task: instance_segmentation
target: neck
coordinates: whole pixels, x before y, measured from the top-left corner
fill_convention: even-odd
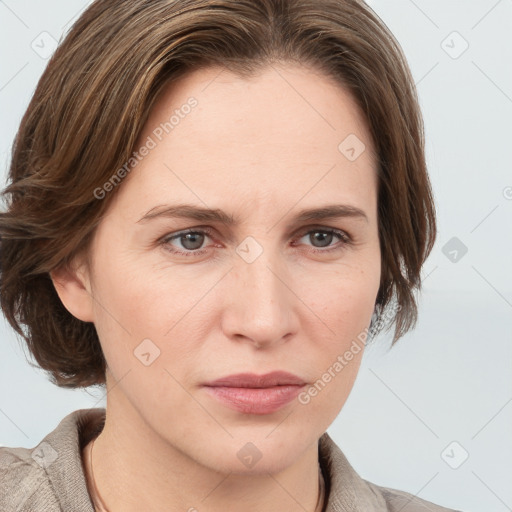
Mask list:
[[[133,408],[120,406],[113,395],[108,403],[105,427],[94,443],[93,471],[97,489],[109,512],[138,512],[142,510],[162,510],[196,512],[222,512],[239,511],[243,502],[243,509],[248,512],[266,512],[278,510],[316,512],[320,493],[319,482],[318,443],[313,443],[294,464],[278,472],[246,473],[221,472],[201,464],[154,432]]]

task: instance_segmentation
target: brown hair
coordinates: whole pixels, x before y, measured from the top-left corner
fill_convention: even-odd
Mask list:
[[[433,245],[436,234],[435,208],[425,163],[423,125],[414,82],[400,46],[379,17],[362,1],[354,0],[97,0],[87,8],[55,51],[38,84],[15,138],[9,176],[10,183],[2,192],[7,198],[7,211],[0,213],[0,305],[11,326],[22,336],[39,366],[48,372],[53,384],[64,387],[83,387],[105,383],[105,361],[93,322],[82,322],[64,309],[48,272],[70,263],[74,256],[87,250],[93,235],[115,192],[98,201],[94,194],[131,155],[151,107],[164,85],[201,66],[221,65],[245,78],[272,61],[308,64],[334,79],[350,91],[366,119],[378,156],[378,212],[383,271],[375,309],[382,313],[393,304],[399,306],[393,317],[395,328],[392,345],[417,322],[417,308],[413,292],[421,287],[420,270]]]

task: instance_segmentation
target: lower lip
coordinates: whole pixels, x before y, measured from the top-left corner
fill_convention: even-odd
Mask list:
[[[230,408],[246,414],[269,414],[277,411],[293,400],[305,386],[293,385],[284,385],[265,388],[238,388],[218,386],[220,387],[205,386],[205,389],[218,400]]]

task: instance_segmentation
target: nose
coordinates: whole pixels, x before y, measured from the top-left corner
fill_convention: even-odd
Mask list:
[[[235,267],[229,274],[229,297],[225,304],[225,308],[222,315],[222,327],[225,335],[234,340],[245,341],[252,344],[257,348],[264,348],[273,345],[286,342],[297,330],[298,320],[295,309],[298,301],[289,285],[290,277],[283,264],[279,264],[277,257],[273,257],[265,250],[255,261],[249,263],[241,259],[235,263]]]

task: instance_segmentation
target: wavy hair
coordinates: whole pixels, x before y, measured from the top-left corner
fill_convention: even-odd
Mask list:
[[[424,154],[424,131],[415,85],[400,46],[379,16],[361,0],[96,0],[82,13],[55,51],[39,81],[33,97],[23,117],[13,145],[7,185],[2,193],[7,209],[0,214],[0,305],[9,323],[24,340],[38,366],[47,371],[54,385],[73,388],[104,384],[106,364],[94,324],[77,319],[66,310],[55,291],[49,272],[71,262],[74,256],[89,249],[94,232],[116,192],[111,192],[100,202],[94,194],[131,155],[155,99],[165,85],[196,69],[211,65],[221,65],[240,76],[249,77],[263,67],[276,61],[307,64],[328,75],[349,91],[363,113],[375,145],[378,162],[378,225],[382,262],[381,280],[376,302],[377,320],[392,304],[396,309],[391,322],[395,327],[392,345],[417,322],[417,309],[414,292],[421,287],[420,269],[431,250],[436,236],[435,210]]]

